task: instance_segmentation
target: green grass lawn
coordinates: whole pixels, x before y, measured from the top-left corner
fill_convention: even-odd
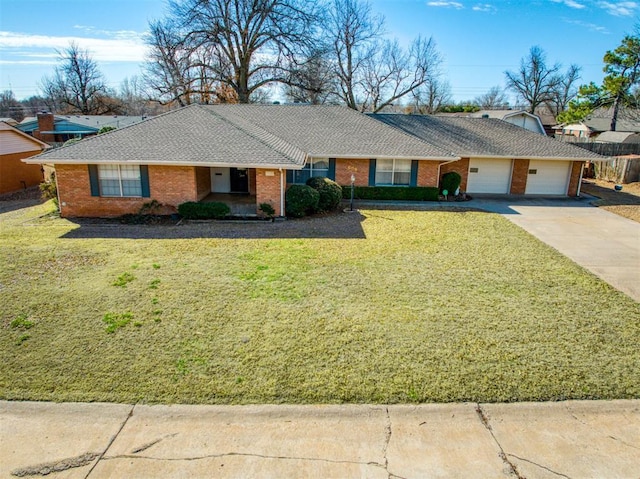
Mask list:
[[[74,237],[78,224],[46,215],[50,204],[0,213],[0,399],[27,400],[195,403],[376,403],[552,400],[574,398],[640,398],[640,305],[581,268],[498,215],[478,212],[368,210],[358,214],[282,223],[210,224],[173,227],[122,226],[129,229],[164,228],[190,233],[190,227],[216,233],[190,239],[115,239],[107,226],[86,238]],[[331,227],[332,222],[353,222],[365,237],[341,238],[278,238],[293,230]],[[247,229],[246,239],[223,239],[228,228]]]

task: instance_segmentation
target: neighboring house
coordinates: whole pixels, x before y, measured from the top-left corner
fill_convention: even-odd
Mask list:
[[[400,186],[437,187],[444,172],[459,171],[463,178],[462,189],[472,192],[577,195],[583,161],[601,158],[594,154],[500,121],[488,119],[448,119],[423,116],[389,115],[365,115],[342,106],[274,105],[192,105],[148,120],[45,153],[25,162],[55,165],[62,216],[115,216],[135,212],[152,199],[174,208],[183,202],[208,200],[213,195],[235,193],[255,197],[256,213],[260,203],[270,203],[278,215],[284,215],[285,190],[289,184],[304,183],[310,176],[326,176],[345,186],[350,185],[352,177],[356,186]]]
[[[462,177],[461,190],[470,193],[578,196],[584,163],[588,161],[601,161],[605,158],[591,152],[551,138],[527,131],[503,121],[489,118],[449,118],[415,115],[371,115],[371,117],[403,131],[461,158],[460,160],[441,165],[440,172],[457,171]]]
[[[556,129],[555,137],[568,141],[580,142],[597,141],[601,134],[610,131],[611,123],[611,117],[604,114],[607,110],[595,112],[580,122],[558,125]],[[621,133],[640,133],[640,121],[628,118],[622,117],[617,119],[616,132]]]
[[[47,112],[37,113],[37,117],[30,117],[26,118],[16,126],[20,130],[38,139],[55,146],[59,146],[70,139],[80,139],[95,135],[104,127],[122,128],[142,121],[146,117],[136,116],[76,115],[55,115]]]
[[[15,126],[19,123],[17,121],[12,118],[6,117],[8,118],[0,118],[0,122],[6,123],[7,124],[11,126]]]
[[[438,114],[437,117],[480,118],[489,118],[498,119],[536,133],[543,135],[547,134],[539,117],[535,115],[522,110],[480,110],[476,112],[448,114]]]
[[[43,181],[43,176],[42,167],[37,164],[27,164],[21,161],[21,160],[38,154],[50,146],[32,137],[3,122],[0,122],[0,194],[11,193],[32,186],[37,185]]]
[[[470,115],[470,118],[491,118],[498,119],[525,129],[542,135],[546,135],[546,132],[540,119],[538,116],[521,110],[481,110]]]
[[[606,131],[601,133],[593,140],[597,143],[605,143],[628,144],[636,144],[640,143],[640,133],[617,131]]]

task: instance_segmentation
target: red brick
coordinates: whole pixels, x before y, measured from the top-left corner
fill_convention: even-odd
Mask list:
[[[513,161],[513,167],[511,185],[510,190],[510,194],[521,195],[525,194],[527,181],[528,177],[529,163],[529,159],[517,159]]]

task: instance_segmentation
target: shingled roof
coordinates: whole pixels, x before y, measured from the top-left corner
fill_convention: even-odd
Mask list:
[[[443,160],[452,160],[457,158],[435,146],[345,107],[336,106],[283,105],[193,105],[148,119],[148,120],[45,153],[28,161],[44,163],[121,163],[205,166],[276,167],[295,169],[302,167],[308,156],[339,158],[401,158]]]
[[[401,130],[449,152],[453,155],[464,157],[489,157],[493,158],[567,160],[587,161],[603,160],[602,156],[555,139],[538,134],[497,119],[485,118],[445,118],[426,115],[372,114],[370,117]]]

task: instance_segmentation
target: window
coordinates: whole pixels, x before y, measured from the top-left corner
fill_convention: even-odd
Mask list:
[[[297,183],[304,184],[311,177],[329,177],[329,159],[310,159],[305,165],[302,170],[293,171],[293,183]]]
[[[398,185],[409,186],[411,179],[411,160],[378,159],[376,162],[375,181],[375,185]]]
[[[100,193],[101,196],[121,197],[142,197],[142,183],[139,165],[100,165],[98,168],[98,174]]]

